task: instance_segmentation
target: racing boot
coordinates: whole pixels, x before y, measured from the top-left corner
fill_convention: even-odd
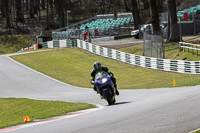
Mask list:
[[[119,92],[116,88],[116,95],[119,95]]]
[[[114,86],[116,90],[116,95],[119,95],[119,90],[118,92],[117,85],[115,83]]]

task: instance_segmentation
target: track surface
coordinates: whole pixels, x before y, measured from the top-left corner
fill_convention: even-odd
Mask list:
[[[83,102],[104,105],[103,109],[90,113],[74,117],[51,122],[27,127],[25,128],[15,130],[9,132],[18,133],[70,133],[146,133],[186,133],[200,127],[200,86],[188,87],[165,88],[153,89],[129,90],[120,90],[120,96],[116,97],[117,101],[116,105],[108,107],[106,101],[100,99],[99,96],[92,89],[75,87],[70,85],[63,84],[44,76],[18,64],[5,56],[0,56],[0,97],[19,97],[36,99],[47,100],[59,100],[66,101]]]

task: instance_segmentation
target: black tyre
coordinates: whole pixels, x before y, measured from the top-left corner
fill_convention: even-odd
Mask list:
[[[104,99],[105,97],[109,105],[113,105],[113,102],[110,94],[107,89],[105,92],[104,90],[103,96],[104,94]]]

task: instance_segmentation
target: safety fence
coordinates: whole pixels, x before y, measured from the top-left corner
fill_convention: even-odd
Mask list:
[[[44,42],[42,46],[44,48],[59,48],[72,47],[76,47],[77,45],[77,40],[54,40],[52,41]]]
[[[200,61],[191,61],[177,60],[163,59],[159,58],[155,58],[143,56],[132,54],[127,53],[113,49],[103,47],[86,42],[81,40],[77,40],[77,47],[84,49],[98,55],[109,58],[113,59],[130,64],[142,67],[147,68],[153,69],[166,71],[173,72],[183,73],[194,74],[200,74]]]
[[[197,57],[200,50],[199,46],[200,48],[200,44],[195,44],[183,42],[179,42],[179,47],[180,51],[184,51],[185,52],[187,48],[187,52],[191,52],[192,54],[196,53]]]
[[[21,48],[23,49],[16,51],[19,52],[32,50],[37,50],[38,48],[38,44],[35,44],[29,47]]]
[[[155,58],[151,57],[143,56],[127,53],[113,49],[107,48],[89,43],[88,42],[77,39],[78,40],[67,40],[69,41],[63,40],[50,41],[48,42],[43,44],[43,48],[47,48],[70,47],[78,47],[86,50],[92,53],[105,57],[113,59],[126,63],[142,67],[146,68],[159,70],[173,72],[181,73],[196,74],[200,74],[200,61],[194,61],[174,60],[158,58]]]

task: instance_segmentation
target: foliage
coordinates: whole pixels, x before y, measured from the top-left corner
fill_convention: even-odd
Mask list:
[[[10,36],[1,36],[0,39],[0,54],[4,54],[11,53],[15,52],[21,49],[31,45],[30,42],[30,36],[28,35],[18,35],[12,36],[8,35]]]

